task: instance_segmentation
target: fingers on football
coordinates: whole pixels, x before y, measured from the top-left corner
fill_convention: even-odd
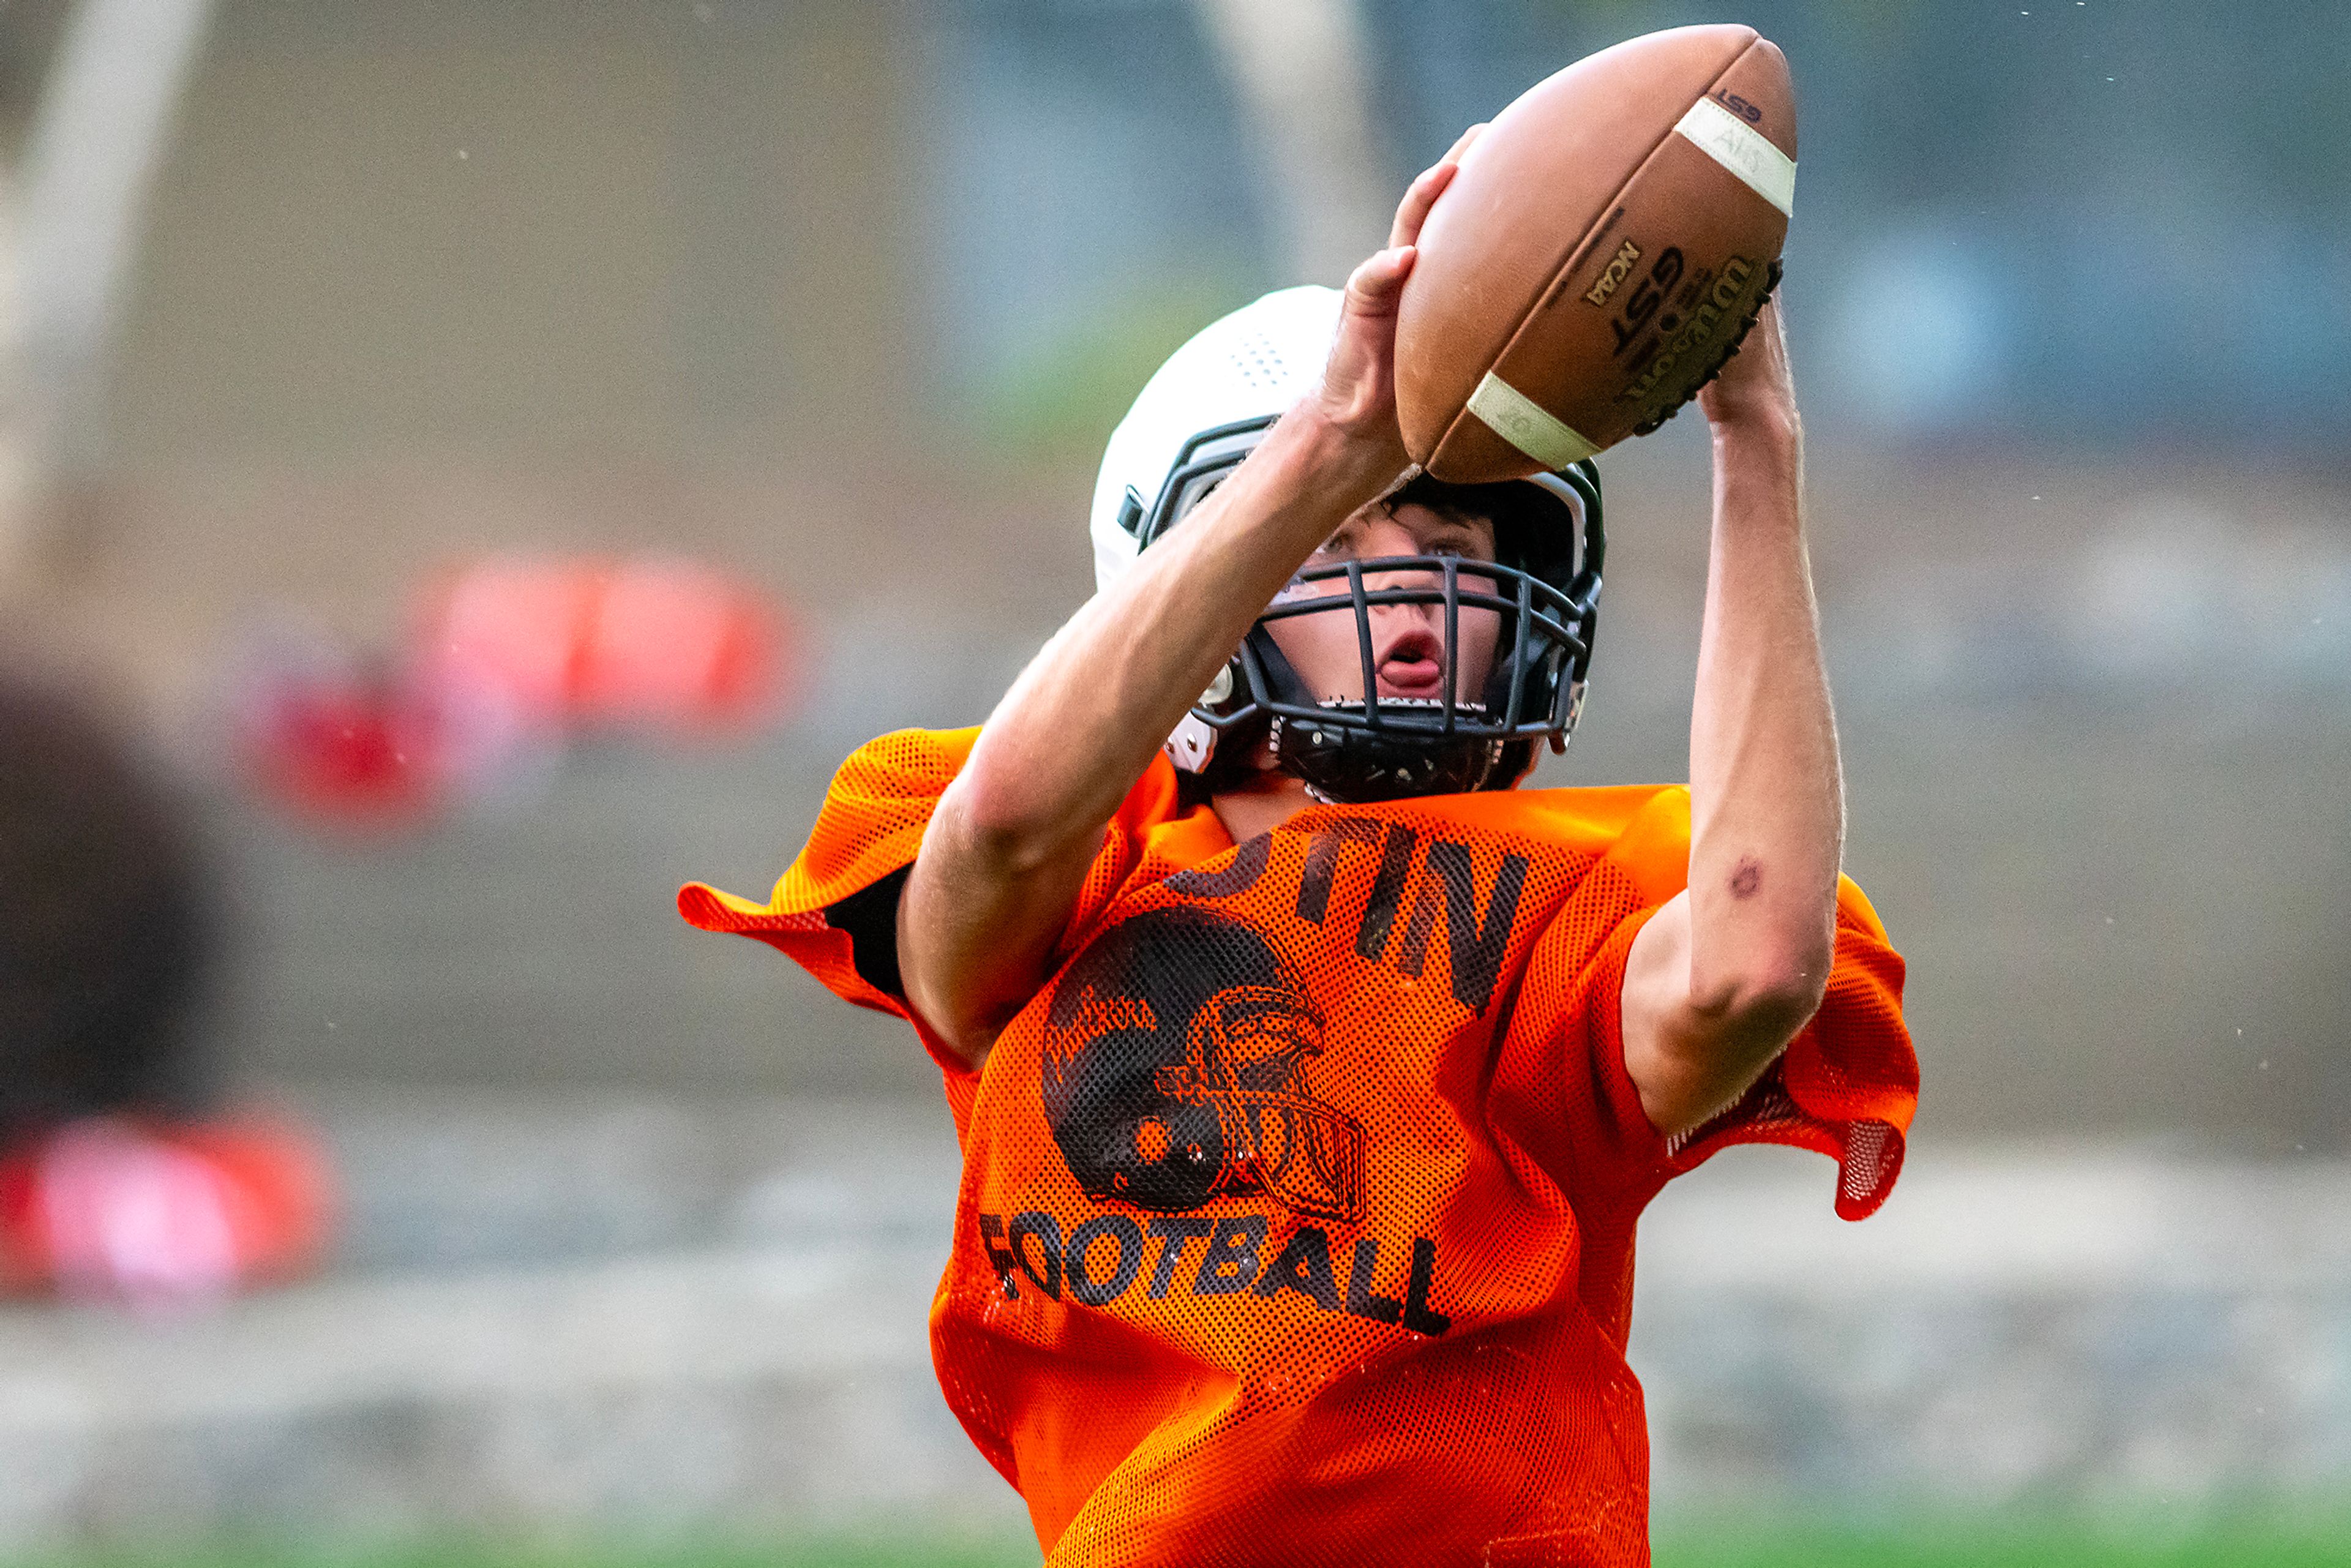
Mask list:
[[[1349,278],[1346,288],[1346,308],[1350,315],[1378,316],[1392,315],[1403,283],[1416,258],[1416,250],[1408,244],[1380,250],[1357,267]]]
[[[1407,189],[1395,214],[1389,242],[1391,247],[1414,245],[1429,212],[1458,170],[1458,165],[1448,159],[1432,166],[1417,176]]]

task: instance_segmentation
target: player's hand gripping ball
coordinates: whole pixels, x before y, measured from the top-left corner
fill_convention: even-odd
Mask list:
[[[1711,379],[1737,347],[1775,283],[1792,198],[1797,143],[1792,85],[1782,52],[1747,26],[1725,25],[1677,28],[1632,39],[1564,68],[1516,99],[1471,146],[1418,234],[1418,256],[1401,293],[1395,340],[1396,407],[1409,455],[1439,480],[1494,483],[1562,468],[1664,422]]]

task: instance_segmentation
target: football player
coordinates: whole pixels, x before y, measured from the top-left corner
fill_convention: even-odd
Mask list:
[[[1715,436],[1714,526],[1687,788],[1520,790],[1538,746],[1571,733],[1592,651],[1605,529],[1592,469],[1464,488],[1410,475],[1393,402],[1395,314],[1421,222],[1453,174],[1460,146],[1409,187],[1388,245],[1333,290],[1285,289],[1206,329],[1155,375],[1110,443],[1092,516],[1100,591],[1039,653],[978,731],[885,736],[843,765],[807,847],[764,905],[690,885],[680,906],[695,924],[769,941],[850,1000],[903,1015],[942,1068],[966,1162],[951,1259],[932,1309],[935,1355],[945,1395],[978,1446],[1024,1496],[1051,1564],[1646,1563],[1646,1431],[1625,1355],[1635,1220],[1665,1182],[1733,1141],[1778,1140],[1837,1157],[1841,1214],[1874,1210],[1897,1174],[1917,1077],[1898,1004],[1903,967],[1865,899],[1839,876],[1843,796],[1801,521],[1799,419],[1772,311],[1700,399]]]

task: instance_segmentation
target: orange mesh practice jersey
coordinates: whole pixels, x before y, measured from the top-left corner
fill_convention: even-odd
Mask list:
[[[1811,1146],[1839,1160],[1838,1213],[1867,1215],[1894,1184],[1916,1098],[1917,1066],[1898,1009],[1903,966],[1858,888],[1840,885],[1835,967],[1821,1012],[1739,1104],[1694,1133],[1668,1140],[1651,1128],[1623,1064],[1618,994],[1632,938],[1687,878],[1689,796],[1681,787],[1498,792],[1311,809],[1237,847],[1207,807],[1179,810],[1175,773],[1158,759],[1126,799],[1082,888],[1048,980],[972,1074],[937,1046],[965,1160],[951,1259],[931,1311],[935,1361],[946,1398],[977,1444],[1025,1497],[1051,1564],[1646,1564],[1646,1436],[1640,1388],[1625,1362],[1636,1216],[1665,1182],[1726,1144],[1757,1139]],[[888,915],[935,802],[977,733],[902,732],[871,743],[841,768],[808,845],[763,906],[693,884],[680,897],[689,921],[772,943],[846,999],[903,1015]]]

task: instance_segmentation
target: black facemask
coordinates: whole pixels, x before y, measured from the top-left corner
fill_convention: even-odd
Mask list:
[[[1297,585],[1344,582],[1346,591],[1283,597],[1267,611],[1233,656],[1228,674],[1189,716],[1197,771],[1229,768],[1270,747],[1271,763],[1329,800],[1360,802],[1513,787],[1531,768],[1539,740],[1562,749],[1579,717],[1594,635],[1604,542],[1597,476],[1587,462],[1562,475],[1497,486],[1457,486],[1417,478],[1391,498],[1391,506],[1419,502],[1448,515],[1492,519],[1499,559],[1491,563],[1446,556],[1395,557],[1309,568],[1293,580]],[[1371,614],[1376,606],[1427,606],[1442,632],[1442,698],[1378,698]],[[1368,700],[1322,701],[1307,688],[1267,630],[1271,622],[1316,614],[1352,615]],[[1493,669],[1476,700],[1455,700],[1459,614],[1465,609],[1495,612],[1501,622]],[[1195,499],[1207,489],[1196,462],[1177,466]]]

